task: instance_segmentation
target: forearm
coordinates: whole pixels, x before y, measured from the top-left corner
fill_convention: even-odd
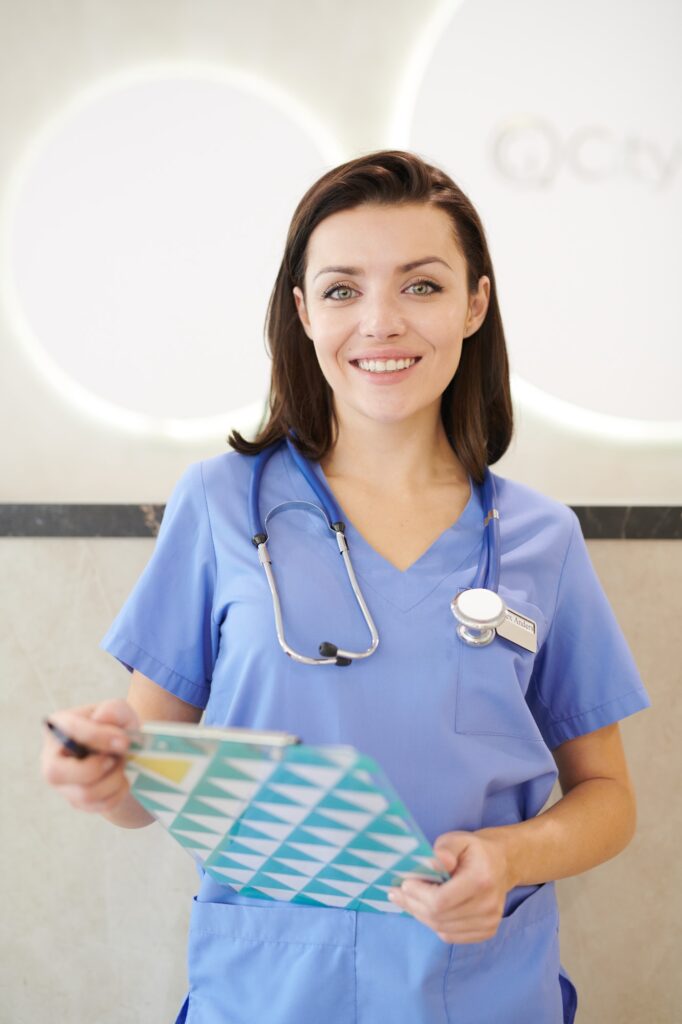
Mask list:
[[[508,865],[508,887],[537,884],[578,874],[614,857],[626,847],[634,835],[636,827],[636,805],[634,795],[630,789],[614,779],[592,778],[578,784],[548,810],[530,820],[511,825],[482,829],[475,834],[501,843],[506,853]]]
[[[113,824],[125,828],[138,828],[143,827],[153,822],[155,818],[145,810],[142,806],[129,791],[126,796],[113,811],[102,813],[102,817]]]

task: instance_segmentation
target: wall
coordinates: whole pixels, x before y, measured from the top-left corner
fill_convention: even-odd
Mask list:
[[[242,380],[235,376],[247,357],[250,406],[262,401],[262,320],[287,220],[300,193],[330,162],[384,146],[411,146],[444,165],[478,205],[490,238],[515,378],[517,437],[497,470],[571,504],[669,507],[681,504],[679,410],[666,383],[679,379],[677,329],[668,300],[677,259],[666,248],[679,233],[675,88],[662,90],[675,34],[672,5],[625,4],[616,17],[606,2],[540,17],[538,5],[470,2],[415,5],[402,0],[241,4],[144,0],[117,2],[6,0],[0,7],[0,233],[3,244],[0,307],[0,499],[1,503],[163,503],[188,463],[224,450]],[[39,779],[40,718],[51,710],[126,692],[128,675],[96,647],[153,550],[150,538],[0,538],[0,632],[4,841],[0,855],[6,885],[0,939],[3,1016],[17,1024],[49,1018],[115,1024],[171,1021],[185,992],[184,941],[195,874],[189,858],[156,828],[128,832],[72,810]],[[563,961],[579,986],[579,1024],[634,1024],[673,1021],[682,995],[674,952],[679,948],[678,801],[676,787],[681,546],[674,540],[590,540],[590,552],[652,696],[653,708],[621,724],[639,800],[639,834],[619,859],[559,884]],[[202,217],[196,239],[189,218],[133,227],[111,192],[87,193],[101,230],[89,236],[68,179],[48,173],[74,149],[39,164],[49,139],[57,146],[87,92],[100,147],[122,127],[100,105],[152,69],[152,79],[211,82],[232,91],[216,115],[224,116],[237,91],[262,98],[276,129],[298,140],[277,163],[275,188],[260,187],[237,231],[242,166],[274,166],[269,133],[252,132],[245,99],[243,134],[216,133],[214,159],[233,162],[223,193],[214,180],[201,207],[195,166],[176,207]],[[125,180],[139,217],[155,192],[143,189],[142,161]],[[37,210],[53,214],[68,197],[72,219],[42,232]],[[253,285],[245,286],[233,239],[248,246]],[[550,183],[547,137],[566,158]],[[232,388],[229,408],[220,405],[220,389],[201,390],[209,376]],[[638,72],[622,92],[634,36],[638,41]],[[235,232],[207,241],[223,196],[218,213]],[[225,266],[225,280],[240,283],[239,301],[210,270]],[[149,162],[170,151],[175,174],[182,148],[146,152]],[[149,295],[129,272],[152,274]],[[143,314],[150,318],[139,338],[129,331]],[[87,132],[80,153],[96,161]],[[201,321],[198,310],[210,302],[211,318]],[[116,210],[125,230],[115,238]],[[554,397],[538,385],[555,381]]]
[[[186,990],[185,942],[191,896],[197,887],[192,859],[156,825],[140,830],[117,829],[96,816],[78,814],[40,781],[38,766],[42,716],[58,708],[126,694],[129,675],[97,645],[148,559],[154,542],[146,539],[0,539],[0,577],[4,580],[0,609],[3,674],[0,715],[7,727],[0,750],[3,822],[9,823],[0,852],[0,867],[6,881],[0,940],[0,971],[4,976],[3,1019],[22,1024],[55,1016],[65,1022],[95,1020],[100,1024],[157,1024],[173,1019]],[[591,871],[556,883],[562,921],[562,960],[579,988],[579,1024],[666,1024],[675,1020],[681,994],[677,961],[680,940],[679,803],[675,784],[682,767],[678,737],[680,640],[679,609],[672,604],[660,615],[655,598],[661,593],[673,594],[682,569],[682,545],[677,541],[589,541],[590,554],[634,654],[652,700],[652,708],[620,723],[638,799],[638,833],[623,854]]]

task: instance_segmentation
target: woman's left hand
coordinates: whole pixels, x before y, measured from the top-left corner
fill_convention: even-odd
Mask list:
[[[473,832],[447,832],[436,839],[434,849],[439,861],[452,877],[441,885],[417,879],[406,879],[399,888],[392,890],[391,901],[432,929],[444,941],[450,943],[475,943],[491,938],[496,934],[504,909],[506,893],[514,886],[510,879],[510,867],[504,845],[498,841]]]

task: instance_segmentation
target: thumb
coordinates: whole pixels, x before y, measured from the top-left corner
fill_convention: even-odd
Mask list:
[[[466,832],[450,832],[438,838],[434,845],[434,853],[445,869],[452,874],[458,862],[461,855],[469,845],[470,841],[470,834]]]
[[[456,866],[457,862],[457,856],[450,851],[446,845],[442,844],[440,846],[434,847],[434,851],[438,865],[443,867],[447,872],[451,874]]]
[[[125,729],[139,729],[140,724],[138,716],[132,706],[122,699],[110,699],[99,703],[91,716],[91,720],[105,724],[117,725]]]

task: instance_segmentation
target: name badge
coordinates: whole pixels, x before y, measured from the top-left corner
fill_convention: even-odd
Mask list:
[[[504,622],[496,628],[497,634],[515,644],[533,653],[537,653],[537,626],[535,622],[510,608],[507,608]]]

